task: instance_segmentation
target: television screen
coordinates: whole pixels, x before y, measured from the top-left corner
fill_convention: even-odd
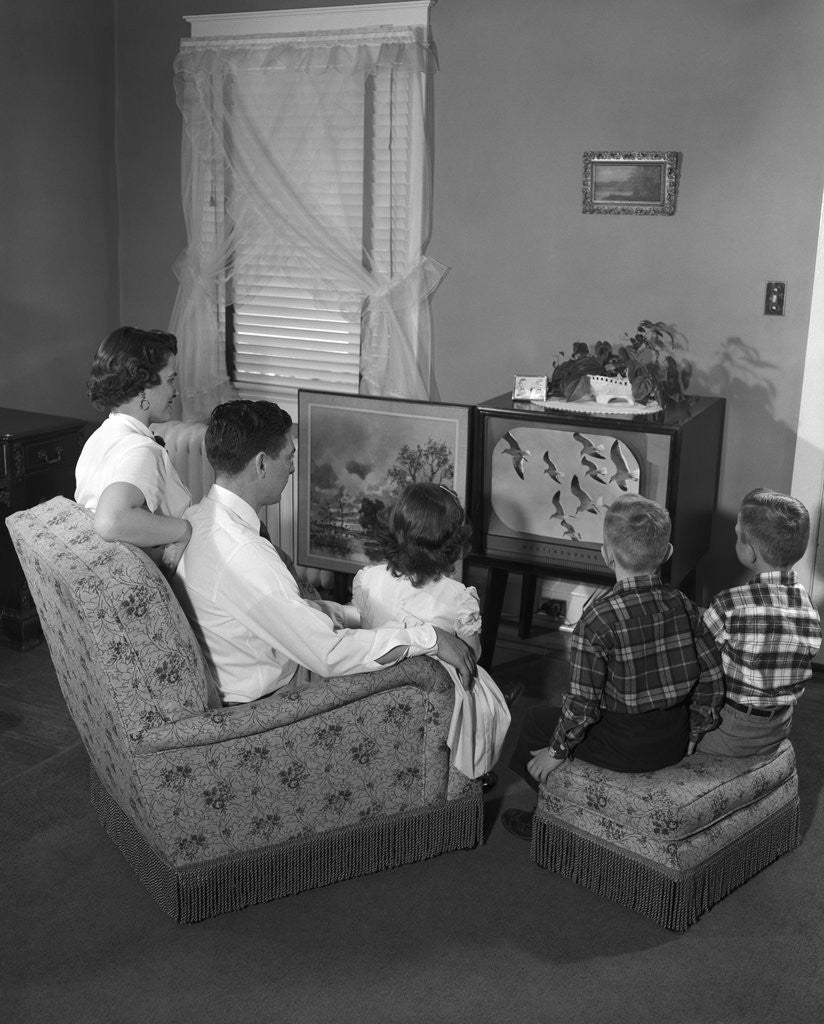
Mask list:
[[[639,493],[666,505],[671,439],[667,434],[607,427],[602,419],[590,429],[585,426],[489,415],[483,419],[482,510],[485,554],[492,556],[512,556],[524,561],[548,562],[607,576],[609,572],[600,556],[605,511],[620,493]]]

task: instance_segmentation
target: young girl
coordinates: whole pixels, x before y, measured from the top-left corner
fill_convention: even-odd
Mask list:
[[[442,485],[423,483],[409,485],[380,519],[377,538],[384,562],[363,568],[354,576],[352,605],[360,613],[361,627],[372,628],[390,625],[405,627],[429,623],[457,634],[479,655],[481,622],[477,591],[447,576],[468,549],[471,530],[455,492]],[[451,666],[445,666],[455,682],[455,704],[448,740],[455,766],[468,777],[477,778],[487,774],[499,758],[511,716],[502,693],[485,670],[479,667],[469,690],[464,690]]]

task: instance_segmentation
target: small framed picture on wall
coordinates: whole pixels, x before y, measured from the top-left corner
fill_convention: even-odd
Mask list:
[[[583,180],[583,212],[608,214],[673,215],[675,211],[681,160],[681,153],[671,151],[659,152],[644,151],[638,152],[590,151],[584,153]]]

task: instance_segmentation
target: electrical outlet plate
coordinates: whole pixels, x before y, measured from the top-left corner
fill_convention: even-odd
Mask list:
[[[779,316],[783,316],[785,307],[786,286],[785,282],[773,281],[775,282],[767,282],[765,296],[764,315]]]
[[[564,620],[566,619],[567,605],[565,600],[550,598],[543,602],[539,610],[542,611],[551,618]]]

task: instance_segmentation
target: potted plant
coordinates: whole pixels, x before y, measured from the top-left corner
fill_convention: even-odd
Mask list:
[[[676,357],[677,333],[674,326],[642,319],[634,334],[625,333],[621,344],[615,347],[608,341],[597,341],[591,351],[586,342],[574,342],[571,357],[555,364],[550,379],[551,394],[569,401],[578,401],[593,394],[592,376],[598,379],[609,378],[625,381],[633,401],[638,404],[646,404],[654,400],[663,407],[666,403],[684,401],[691,373],[690,364]]]

